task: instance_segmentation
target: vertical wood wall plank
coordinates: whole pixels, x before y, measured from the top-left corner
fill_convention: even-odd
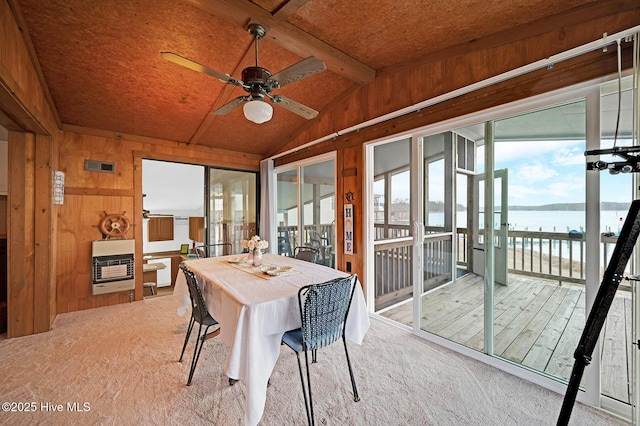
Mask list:
[[[34,181],[35,185],[34,198],[34,243],[34,262],[37,266],[34,271],[34,303],[33,307],[34,315],[34,333],[49,331],[51,319],[53,315],[50,311],[51,307],[50,302],[54,295],[51,288],[54,277],[51,273],[52,259],[52,235],[53,183],[51,163],[52,155],[52,138],[47,136],[35,136],[35,165],[34,170],[35,174]]]
[[[9,164],[12,168],[9,179],[8,244],[7,268],[8,272],[8,316],[7,333],[8,337],[15,337],[34,334],[34,259],[33,255],[34,229],[34,178],[34,154],[35,138],[32,134],[9,132],[9,142],[8,146]]]
[[[357,146],[341,150],[342,155],[339,155],[342,161],[342,167],[339,171],[339,179],[342,179],[342,185],[337,186],[342,190],[336,192],[336,196],[339,201],[336,203],[339,208],[339,218],[337,221],[337,232],[340,237],[338,247],[342,255],[341,270],[346,271],[346,262],[351,262],[351,272],[357,274],[363,286],[365,285],[364,269],[364,250],[365,244],[363,231],[365,227],[363,222],[364,196],[362,187],[364,166],[363,153],[363,146]],[[342,254],[344,250],[342,239],[344,232],[344,219],[342,218],[346,201],[345,197],[348,192],[352,192],[354,196],[352,203],[354,206],[354,216],[353,220],[354,228],[354,248],[353,255]],[[343,176],[343,170],[350,170],[347,176]]]

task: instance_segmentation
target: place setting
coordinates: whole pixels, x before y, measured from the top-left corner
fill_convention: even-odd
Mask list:
[[[274,277],[290,274],[295,270],[290,266],[281,266],[269,265],[265,265],[260,267],[260,272],[269,276]]]
[[[250,273],[259,277],[267,279],[281,276],[290,275],[296,272],[292,266],[286,265],[262,264],[258,266],[251,262],[247,255],[243,255],[239,256],[232,256],[221,261],[227,265],[246,272]]]

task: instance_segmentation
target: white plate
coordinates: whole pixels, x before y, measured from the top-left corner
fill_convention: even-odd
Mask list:
[[[246,257],[234,257],[236,258],[231,258],[227,260],[228,263],[237,264],[246,262]]]
[[[293,267],[287,266],[275,267],[271,266],[269,267],[263,267],[262,271],[267,274],[271,276],[278,276],[283,275],[291,271]]]

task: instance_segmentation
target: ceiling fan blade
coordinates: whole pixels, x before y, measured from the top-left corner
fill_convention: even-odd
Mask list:
[[[243,83],[227,74],[215,70],[191,60],[170,52],[161,52],[161,56],[165,59],[187,68],[191,69],[198,72],[206,74],[218,79],[224,83],[228,83],[239,86],[243,86]]]
[[[292,112],[297,114],[306,119],[312,119],[318,116],[318,111],[297,102],[288,98],[284,97],[280,95],[272,96],[272,102]]]
[[[273,75],[270,79],[278,82],[279,87],[282,87],[286,85],[326,70],[326,66],[321,60],[314,57],[309,57],[297,63]]]
[[[250,96],[241,96],[231,101],[212,112],[215,115],[224,115],[230,112],[244,103],[250,100]]]

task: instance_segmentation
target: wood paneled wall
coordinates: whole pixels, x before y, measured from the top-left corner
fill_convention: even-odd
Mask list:
[[[57,165],[57,150],[58,120],[54,109],[50,107],[47,88],[40,85],[39,70],[33,63],[32,49],[29,40],[25,37],[18,19],[19,13],[14,14],[15,6],[11,1],[0,0],[0,105],[0,124],[10,130],[8,139],[9,175],[7,203],[8,280],[8,336],[13,337],[48,331],[55,316],[55,257],[56,225],[52,197],[52,172]]]
[[[9,132],[9,165],[20,165],[12,168],[9,175],[8,238],[8,336],[13,337],[48,331],[56,314],[54,302],[56,283],[54,260],[56,235],[52,201],[52,171],[56,163],[53,155],[57,150],[54,138],[29,133]]]
[[[55,111],[50,107],[48,88],[40,85],[40,69],[33,66],[33,52],[29,38],[25,39],[20,22],[20,13],[13,13],[18,8],[12,1],[0,0],[0,55],[0,123],[9,130],[28,131],[37,134],[47,134],[51,135],[56,132],[59,127],[59,120]]]
[[[0,195],[0,238],[6,238],[7,236],[7,195]]]
[[[141,163],[144,158],[199,164],[255,171],[259,170],[259,157],[250,156],[199,147],[192,149],[183,143],[176,143],[112,134],[85,129],[73,128],[84,133],[66,131],[62,133],[60,147],[60,170],[65,171],[65,191],[64,204],[58,208],[57,279],[56,310],[60,313],[92,308],[142,299],[142,177]],[[105,213],[125,214],[132,226],[126,238],[136,238],[136,287],[132,300],[127,291],[93,296],[92,291],[92,281],[91,242],[103,237],[97,226]],[[115,163],[115,174],[84,171],[85,159],[111,162]]]
[[[365,228],[363,220],[364,197],[363,184],[364,161],[362,145],[340,150],[337,159],[340,171],[336,194],[336,206],[338,218],[336,222],[337,244],[337,260],[336,267],[341,270],[357,274],[363,287],[365,283],[364,270],[364,246],[365,242],[363,233]],[[354,232],[354,246],[352,255],[344,254],[344,218],[344,205],[349,202],[354,205],[354,216],[353,220]],[[347,193],[352,196],[351,202],[346,199]]]
[[[0,0],[0,124],[9,129],[9,165],[11,169],[7,199],[8,243],[8,337],[16,337],[49,330],[56,314],[129,301],[128,293],[93,296],[91,286],[91,241],[102,237],[96,226],[105,212],[125,212],[134,225],[132,234],[139,242],[136,253],[141,258],[142,231],[136,218],[142,219],[141,157],[258,171],[260,158],[171,142],[59,124],[54,108],[50,107],[48,89],[40,85],[39,73],[29,41],[20,30],[20,19],[12,0]],[[65,200],[62,206],[52,206],[52,170],[65,171]],[[117,162],[116,174],[84,172],[84,158]],[[135,299],[142,299],[141,281],[135,292]],[[142,278],[142,267],[139,261],[136,276]]]

